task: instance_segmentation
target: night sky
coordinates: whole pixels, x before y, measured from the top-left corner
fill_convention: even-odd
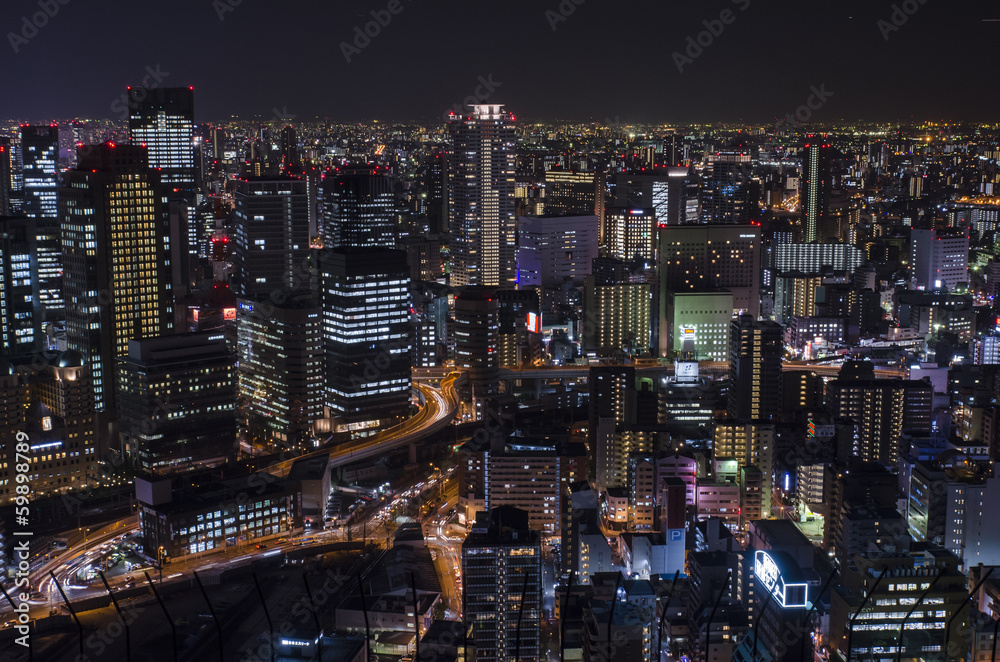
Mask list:
[[[348,64],[339,43],[353,41],[356,27],[373,20],[370,11],[385,11],[391,0],[64,0],[56,15],[14,53],[10,33],[20,34],[24,17],[40,11],[39,0],[4,0],[0,54],[0,117],[34,120],[117,116],[125,85],[141,85],[148,68],[161,71],[163,86],[195,86],[198,121],[222,120],[230,116],[273,118],[276,109],[303,122],[318,116],[341,122],[370,119],[431,121],[476,92],[480,76],[499,84],[489,97],[527,120],[720,121],[771,122],[807,102],[812,85],[833,93],[814,115],[816,121],[938,119],[996,121],[1000,92],[994,80],[1000,24],[1000,5],[983,1],[907,0],[913,16],[891,33],[892,0],[664,0],[654,1],[562,0],[574,13],[557,22],[560,0],[447,1],[395,0],[402,9]],[[680,73],[673,57],[726,9],[733,21]]]

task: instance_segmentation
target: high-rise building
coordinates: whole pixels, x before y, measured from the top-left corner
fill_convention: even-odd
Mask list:
[[[479,512],[470,534],[462,545],[463,604],[465,621],[471,628],[477,662],[506,662],[514,658],[527,662],[538,662],[542,659],[540,628],[542,609],[542,574],[540,537],[538,532],[529,529],[527,512],[509,506],[502,506],[487,512]]]
[[[702,223],[731,224],[747,224],[757,215],[759,200],[759,187],[752,179],[753,156],[750,151],[737,149],[725,149],[708,156],[708,164],[703,175],[701,195]]]
[[[517,290],[505,289],[497,290],[496,296],[498,303],[497,315],[498,323],[497,333],[499,360],[501,367],[519,367],[526,363],[531,363],[531,347],[528,337],[529,332],[538,332],[540,328],[540,316],[538,292],[535,288]]]
[[[454,309],[455,327],[455,367],[469,374],[467,385],[460,390],[461,399],[474,405],[477,417],[481,414],[481,402],[499,393],[499,370],[500,366],[499,343],[499,302],[495,289],[484,287],[466,287],[456,292]]]
[[[518,217],[519,244],[517,253],[518,283],[520,287],[539,286],[546,288],[558,288],[567,283],[582,284],[584,278],[590,275],[593,259],[598,257],[598,218],[594,216],[548,216],[544,217]]]
[[[403,251],[383,248],[336,248],[323,250],[319,255],[319,279],[325,371],[326,407],[337,431],[366,435],[401,421],[408,412],[411,386],[411,360],[410,289],[409,268]]]
[[[286,170],[299,164],[299,150],[296,129],[292,126],[284,126],[281,131],[281,137],[280,141],[282,154],[282,169]]]
[[[584,327],[583,338],[585,349],[606,356],[626,352],[631,354],[646,353],[650,347],[651,303],[650,286],[646,284],[619,284],[599,285],[593,277],[589,277],[585,286]]]
[[[912,273],[912,279],[915,289],[934,290],[944,287],[951,291],[955,290],[961,283],[968,284],[969,229],[965,228],[948,228],[940,230],[929,230],[915,229],[911,230],[911,249],[910,262]]]
[[[620,424],[634,422],[636,405],[636,382],[635,369],[629,366],[613,367],[590,367],[588,378],[589,390],[589,423],[588,427],[590,444],[596,463],[595,479],[599,492],[603,492],[607,487],[621,484],[620,480],[613,477],[612,457],[615,432]],[[622,472],[620,479],[625,477]]]
[[[679,353],[693,354],[695,359],[725,362],[729,360],[731,323],[733,316],[733,294],[728,289],[704,292],[667,292],[663,318],[659,330],[659,356],[673,356]]]
[[[128,105],[128,136],[132,145],[142,145],[147,148],[150,168],[159,170],[164,192],[177,207],[177,213],[182,214],[183,236],[186,253],[196,256],[207,238],[200,235],[195,211],[197,187],[194,130],[194,113],[193,88],[148,88],[144,86],[127,87]]]
[[[223,464],[235,454],[237,435],[237,382],[233,357],[224,339],[202,332],[129,341],[128,355],[118,358],[120,387],[119,408],[123,452],[135,467],[145,472],[170,472]]]
[[[931,431],[931,421],[933,386],[926,381],[863,378],[845,375],[843,369],[840,377],[828,383],[826,395],[827,403],[835,417],[849,419],[858,426],[852,454],[864,461],[882,462],[894,467],[898,459],[900,433],[904,430]]]
[[[774,322],[757,320],[750,316],[744,315],[732,321],[730,340],[728,413],[730,417],[742,420],[762,420],[773,419],[781,410],[781,362],[783,350],[782,327]]]
[[[307,265],[310,254],[309,201],[306,181],[288,177],[245,177],[239,181],[235,195],[235,233],[234,274],[237,295],[246,298],[270,298],[278,290],[286,295],[310,290],[310,273]]]
[[[135,145],[144,145],[148,148],[150,168],[160,169],[162,182],[168,193],[194,194],[195,186],[193,88],[153,88],[129,86],[128,91],[129,120],[128,125],[130,142]]]
[[[544,214],[551,216],[587,216],[594,215],[601,219],[605,202],[604,184],[606,175],[602,172],[577,172],[565,170],[549,170],[545,174]]]
[[[651,263],[654,259],[656,251],[656,216],[653,208],[625,208],[613,207],[606,209],[604,246],[607,256],[627,260],[638,260]]]
[[[377,247],[394,248],[396,244],[396,214],[392,183],[387,171],[376,166],[358,166],[327,174],[323,182],[323,234],[324,246],[328,248],[345,247]]]
[[[35,220],[36,227],[38,256],[37,261],[40,302],[48,320],[61,320],[64,312],[62,247],[60,241],[59,215],[57,201],[58,175],[59,135],[58,126],[21,126],[21,153],[23,184],[23,214]]]
[[[778,244],[771,247],[771,262],[768,266],[778,272],[797,272],[806,275],[820,275],[824,270],[835,271],[842,271],[852,274],[865,263],[865,255],[862,249],[850,244],[832,243],[821,243],[797,244]]]
[[[760,312],[761,228],[754,225],[688,225],[667,227],[660,230],[659,256],[659,271],[661,298],[668,292],[690,292],[705,291],[721,288],[733,291],[733,308],[756,317]]]
[[[10,217],[0,216],[0,356],[28,353],[40,348],[42,335],[41,330],[42,313],[38,293],[37,249],[34,219],[23,217]]]
[[[237,304],[237,346],[239,362],[238,376],[243,425],[251,443],[304,449],[311,447],[312,425],[323,417],[323,389],[324,381],[321,309],[313,300],[290,301],[280,305],[243,299]]]
[[[691,191],[687,167],[669,166],[651,172],[617,173],[614,179],[614,195],[613,206],[628,209],[652,209],[657,227],[680,225],[686,221],[686,212],[688,200],[693,197],[696,201],[697,191]]]
[[[52,363],[39,365],[30,357],[27,362],[14,359],[17,366],[0,357],[0,450],[8,460],[0,465],[0,504],[11,504],[17,495],[18,475],[23,475],[14,459],[21,450],[16,446],[28,442],[31,459],[31,485],[33,494],[39,497],[64,493],[89,487],[97,480],[98,443],[95,437],[93,394],[89,373],[78,352],[66,351],[56,356]]]
[[[775,433],[775,424],[758,421],[739,421],[728,419],[719,422],[715,425],[713,451],[716,461],[725,458],[735,460],[738,472],[749,467],[755,467],[760,473],[760,496],[757,517],[744,517],[744,521],[751,519],[769,518],[771,513]],[[741,502],[746,504],[747,486],[740,473]]]
[[[805,231],[805,242],[825,241],[827,237],[823,235],[827,225],[827,219],[831,212],[830,208],[832,185],[831,167],[833,155],[833,147],[812,135],[809,143],[805,145],[803,156],[803,170],[801,182],[801,206]]]
[[[514,197],[515,179],[515,137],[512,114],[504,111],[502,105],[472,105],[472,112],[463,116],[454,116],[449,123],[452,146],[449,183],[449,227],[451,242],[451,284],[458,287],[474,285],[489,286],[513,286],[516,282],[516,221]]]
[[[149,168],[145,148],[109,143],[79,149],[78,167],[66,173],[59,194],[59,212],[62,234],[68,348],[80,352],[93,378],[96,411],[115,416],[115,358],[127,354],[130,340],[162,336],[173,332],[174,308],[171,275],[171,248],[167,207],[163,204],[158,172]]]

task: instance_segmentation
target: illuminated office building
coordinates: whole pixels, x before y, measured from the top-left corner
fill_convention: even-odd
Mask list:
[[[773,477],[773,462],[775,439],[775,425],[761,421],[739,421],[727,419],[717,422],[714,433],[713,452],[716,459],[728,458],[736,461],[737,472],[749,467],[754,467],[760,471],[761,487],[759,509],[756,517],[744,516],[744,520],[768,518],[771,512]],[[741,476],[739,481],[742,499],[745,505],[747,495],[748,485],[743,481]]]
[[[657,226],[680,225],[687,221],[688,202],[693,201],[697,206],[697,192],[690,187],[687,167],[670,166],[649,172],[617,173],[614,179],[614,197],[613,206],[620,208],[637,209],[652,209]]]
[[[513,286],[516,282],[516,221],[514,195],[515,173],[515,134],[512,114],[504,111],[502,105],[472,105],[469,115],[453,116],[448,126],[452,143],[449,184],[449,229],[451,237],[451,284],[456,287],[473,286]]]
[[[519,246],[517,254],[518,282],[520,287],[537,286],[548,288],[557,288],[568,282],[581,283],[591,272],[593,259],[598,257],[598,218],[594,216],[548,216],[544,217],[518,217]]]
[[[202,238],[199,234],[194,208],[197,201],[195,195],[197,190],[195,157],[193,88],[149,88],[145,86],[131,87],[127,88],[128,104],[128,136],[132,145],[143,145],[147,147],[150,168],[159,170],[164,191],[172,200],[176,200],[184,210],[184,221],[186,229],[184,238],[189,254],[196,255]]]
[[[931,230],[915,229],[911,230],[911,247],[910,264],[914,289],[935,290],[945,287],[951,292],[961,284],[969,284],[968,263],[970,239],[968,230],[963,228],[951,228],[940,230]]]
[[[664,309],[665,319],[660,326],[660,356],[673,356],[679,353],[692,354],[694,359],[724,362],[729,361],[731,324],[733,317],[733,292],[726,290],[704,292],[668,292]]]
[[[734,309],[756,317],[760,312],[761,228],[755,225],[686,225],[661,228],[659,234],[659,271],[661,298],[667,296],[666,292],[698,292],[722,288],[732,291]]]
[[[654,210],[650,208],[616,208],[607,208],[605,224],[605,248],[607,256],[627,260],[638,260],[652,263],[655,257],[656,245],[656,218]]]
[[[323,203],[323,234],[324,246],[328,248],[347,247],[377,247],[394,248],[396,244],[396,223],[395,200],[389,174],[385,169],[374,166],[360,166],[353,168],[346,168],[326,175],[322,185]]]
[[[21,135],[23,194],[23,214],[35,220],[37,237],[39,296],[47,320],[61,320],[64,310],[62,247],[60,243],[59,215],[57,201],[58,179],[59,132],[57,126],[21,126]]]
[[[0,356],[27,353],[39,348],[41,341],[41,325],[42,313],[39,305],[38,286],[37,249],[34,219],[22,217],[0,217]]]
[[[321,310],[313,301],[306,300],[278,305],[243,299],[238,301],[237,318],[239,366],[238,370],[242,423],[249,439],[254,443],[303,448],[311,447],[312,424],[323,417],[323,354]]]
[[[233,265],[237,297],[270,299],[276,291],[286,296],[294,292],[301,292],[310,290],[310,274],[308,263],[310,252],[309,227],[309,199],[306,180],[287,177],[244,177],[238,181],[235,197],[235,248]]]
[[[205,333],[193,333],[130,341],[128,354],[118,358],[120,427],[123,451],[135,467],[145,472],[172,472],[200,466],[221,465],[234,456],[237,436],[237,383],[233,358],[223,337]]]
[[[803,170],[801,182],[801,206],[805,231],[805,243],[828,240],[826,234],[830,209],[832,182],[831,164],[833,156],[833,148],[830,144],[820,141],[810,143],[805,145],[803,160]],[[810,141],[818,137],[812,136]]]
[[[646,353],[650,347],[651,305],[650,285],[646,284],[622,284],[598,285],[593,277],[589,277],[585,288],[584,323],[583,341],[586,350],[604,356],[625,352],[632,354]]]
[[[411,371],[410,279],[404,251],[380,248],[338,248],[323,250],[319,257],[319,282],[322,313],[322,335],[325,358],[325,403],[337,431],[363,435],[400,422],[408,413],[410,399]]]
[[[606,177],[603,172],[576,172],[564,170],[550,170],[545,173],[544,213],[548,216],[587,216],[594,215],[602,219],[605,203],[604,185]]]
[[[773,269],[778,272],[796,272],[808,275],[819,275],[825,270],[844,271],[851,274],[865,263],[865,255],[862,249],[850,244],[832,243],[792,244],[784,243],[771,246]]]
[[[528,512],[509,506],[502,506],[478,514],[470,533],[462,545],[463,604],[465,621],[472,629],[476,660],[480,662],[506,662],[514,658],[527,662],[541,661],[542,572],[540,534],[528,528]]]
[[[145,148],[107,143],[79,149],[78,166],[65,174],[59,202],[63,249],[67,342],[69,349],[79,352],[90,369],[94,388],[96,410],[113,416],[116,409],[115,358],[128,353],[129,340],[167,335],[173,331],[174,307],[170,267],[171,253],[168,212],[162,198],[158,172],[149,168]]]

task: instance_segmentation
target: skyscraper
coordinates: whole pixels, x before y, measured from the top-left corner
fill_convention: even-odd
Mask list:
[[[11,198],[13,189],[12,172],[12,151],[9,144],[9,139],[4,138],[0,138],[0,216],[5,216],[12,215],[12,203]]]
[[[479,512],[470,534],[462,545],[463,603],[466,623],[471,624],[477,662],[507,662],[512,659],[533,662],[541,660],[541,640],[540,635],[542,586],[540,537],[538,532],[529,529],[528,512],[509,506],[502,506],[487,512]]]
[[[745,224],[750,222],[758,210],[759,194],[758,187],[752,179],[752,168],[753,156],[748,150],[735,148],[723,150],[708,156],[709,162],[703,177],[701,194],[702,210],[702,222],[707,223],[720,223]]]
[[[319,257],[319,280],[323,322],[322,330],[325,359],[326,404],[337,431],[366,435],[399,422],[408,412],[411,382],[411,344],[409,268],[403,251],[379,248],[337,248],[323,250]]]
[[[79,149],[77,168],[67,172],[59,196],[59,215],[61,223],[65,280],[67,346],[82,356],[92,375],[95,395],[95,407],[98,412],[115,413],[115,358],[127,354],[129,340],[166,335],[173,331],[173,298],[170,265],[169,215],[162,199],[158,172],[149,168],[146,150],[138,146],[107,143]]]
[[[945,287],[949,290],[955,290],[961,282],[968,284],[969,233],[967,228],[950,228],[939,230],[911,229],[911,254],[910,261],[912,278],[915,289],[935,290]]]
[[[237,388],[234,361],[224,339],[203,332],[130,341],[127,356],[118,357],[120,426],[123,451],[135,466],[144,471],[168,472],[209,464],[224,464],[234,452],[237,436]]]
[[[238,183],[235,195],[235,232],[234,277],[237,295],[246,298],[268,298],[277,291],[286,293],[309,291],[310,283],[307,262],[310,253],[309,232],[309,199],[306,180],[287,177],[244,177]]]
[[[455,367],[468,372],[468,382],[460,391],[461,400],[475,404],[477,418],[481,413],[481,401],[499,393],[499,372],[500,364],[499,341],[499,302],[495,289],[486,287],[467,287],[458,291],[455,297]]]
[[[127,90],[129,118],[128,122],[129,140],[134,145],[145,145],[148,150],[150,167],[160,171],[164,192],[183,209],[186,232],[184,237],[189,255],[197,255],[201,243],[195,211],[197,185],[195,160],[193,88],[153,88],[129,86]]]
[[[0,356],[28,353],[39,348],[41,334],[40,329],[41,313],[39,305],[35,220],[23,217],[5,217],[0,214]]]
[[[729,378],[730,382],[728,407],[729,417],[740,420],[765,420],[774,418],[781,409],[781,388],[782,328],[779,324],[768,321],[759,321],[750,316],[744,315],[733,320],[730,338]]]
[[[47,319],[58,320],[62,318],[64,303],[62,287],[63,269],[57,204],[59,140],[57,126],[21,126],[21,135],[23,187],[23,210],[25,215],[35,220],[37,236],[39,295]]]
[[[324,246],[328,248],[347,247],[377,247],[394,248],[396,244],[396,223],[395,204],[391,180],[386,169],[375,166],[359,166],[346,168],[326,176],[323,183],[323,234]]]
[[[516,281],[516,221],[514,196],[515,174],[515,133],[512,125],[513,115],[504,111],[502,105],[473,105],[471,114],[453,117],[449,124],[452,146],[449,183],[449,227],[451,239],[451,285],[459,287],[472,285],[495,286],[515,285]]]
[[[150,168],[160,169],[162,182],[169,193],[193,194],[195,189],[193,88],[164,88],[128,87],[129,120],[128,125],[130,143],[137,145],[147,145]]]
[[[803,158],[803,170],[801,184],[801,204],[806,243],[826,240],[826,221],[830,213],[830,204],[832,185],[831,165],[833,150],[831,145],[821,141],[806,143]],[[813,135],[810,140],[818,138]]]
[[[297,133],[293,126],[284,126],[281,131],[282,168],[286,169],[299,165],[299,159]]]
[[[305,448],[309,445],[312,424],[323,417],[323,349],[321,333],[321,309],[311,300],[290,301],[280,305],[243,299],[238,301],[237,316],[240,397],[242,405],[243,424],[251,441],[256,443]]]

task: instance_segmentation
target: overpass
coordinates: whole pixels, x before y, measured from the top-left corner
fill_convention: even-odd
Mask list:
[[[266,471],[280,477],[286,477],[295,461],[326,455],[330,456],[332,466],[336,467],[363,460],[381,456],[394,449],[415,443],[448,427],[458,411],[459,401],[455,386],[467,379],[467,374],[452,371],[434,379],[441,379],[440,390],[424,384],[414,384],[414,390],[423,402],[423,406],[417,414],[395,427],[381,431],[370,437],[356,440],[331,448],[329,439],[324,447],[299,456],[270,465]]]
[[[640,376],[672,375],[674,371],[674,364],[646,363],[641,362],[637,364],[616,364],[576,365],[516,368],[501,368],[499,372],[499,380],[524,379],[582,379],[588,377],[591,367],[633,367]],[[813,372],[819,375],[835,377],[841,370],[841,364],[824,364],[800,362],[786,362],[781,365],[784,372]],[[442,378],[454,369],[446,368],[415,368],[413,372],[413,381],[434,381]],[[728,375],[729,366],[727,362],[711,362],[705,361],[699,363],[700,374],[721,377]],[[902,369],[874,365],[876,377],[893,378],[906,378],[906,371]]]

